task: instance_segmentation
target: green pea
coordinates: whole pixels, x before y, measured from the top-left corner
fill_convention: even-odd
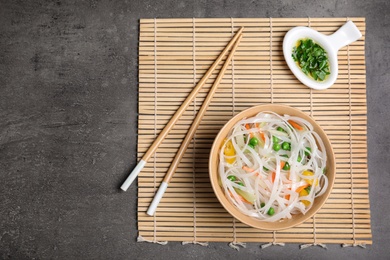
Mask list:
[[[289,170],[290,168],[290,166],[288,162],[286,162],[283,168],[283,170]]]
[[[231,175],[227,177],[228,179],[229,180],[233,182],[237,180],[237,178],[235,176]]]
[[[249,142],[250,145],[254,146],[258,145],[259,141],[256,137],[252,137]]]
[[[308,187],[304,189],[309,193],[310,193],[311,189],[312,186],[308,186]]]
[[[272,139],[273,143],[277,143],[281,140],[275,136],[272,136]]]
[[[261,207],[262,209],[265,205],[264,201],[262,204],[261,202]]]
[[[310,156],[311,152],[311,148],[310,147],[306,147],[305,154],[306,156]]]
[[[249,143],[248,146],[252,148],[253,150],[254,148],[254,146],[253,145]]]
[[[282,132],[286,132],[283,128],[279,126],[279,128],[278,126],[276,130]]]
[[[326,169],[327,171],[326,167],[324,167],[323,172],[323,174],[326,174]]]
[[[238,185],[243,186],[244,186],[243,182],[239,181],[241,182],[237,182]]]
[[[270,207],[270,208],[267,213],[267,214],[271,216],[274,215],[275,211],[273,207]]]
[[[297,160],[299,162],[303,161],[302,160],[302,158],[299,154]]]
[[[283,154],[279,156],[286,158],[288,158],[290,157],[286,154]]]
[[[289,150],[287,151],[291,150],[291,144],[287,142],[283,142],[282,145],[282,149],[285,150]]]
[[[269,169],[264,166],[263,167],[264,172],[265,171],[269,171]]]
[[[273,148],[274,151],[279,151],[281,149],[281,145],[277,143],[274,143]]]

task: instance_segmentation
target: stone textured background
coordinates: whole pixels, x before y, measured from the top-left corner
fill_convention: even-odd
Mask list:
[[[389,40],[390,2],[385,0],[303,1],[282,0],[266,1],[176,1],[172,0],[152,1],[43,1],[0,0],[0,259],[7,259],[260,259],[339,259],[364,258],[387,259],[390,254],[390,210],[387,203],[390,193],[389,155],[390,135]],[[140,18],[200,17],[335,17],[358,16],[367,17],[366,45],[370,195],[372,218],[373,245],[366,248],[342,248],[338,245],[328,245],[328,250],[314,247],[299,251],[297,244],[261,250],[258,244],[252,243],[238,253],[223,243],[212,243],[207,247],[170,243],[166,246],[137,242],[136,203],[136,184],[125,193],[118,189],[136,163],[137,121],[137,49]]]

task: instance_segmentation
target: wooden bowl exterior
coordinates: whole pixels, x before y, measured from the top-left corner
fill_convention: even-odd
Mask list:
[[[304,222],[313,216],[323,206],[330,194],[334,183],[336,170],[335,163],[334,153],[329,139],[321,127],[307,114],[295,108],[284,105],[270,104],[253,107],[243,111],[235,116],[224,125],[216,137],[210,152],[209,165],[209,173],[211,184],[216,195],[216,196],[225,209],[235,218],[244,223],[255,228],[266,230],[279,230],[291,228]],[[294,215],[291,219],[287,219],[276,222],[268,222],[255,219],[240,212],[226,197],[223,190],[218,183],[218,175],[219,151],[223,141],[235,124],[242,119],[252,117],[263,111],[271,111],[281,115],[285,114],[300,117],[308,121],[313,126],[315,131],[321,138],[324,143],[327,154],[327,175],[329,182],[328,188],[324,194],[316,198],[314,204],[311,208],[305,215],[301,214]]]

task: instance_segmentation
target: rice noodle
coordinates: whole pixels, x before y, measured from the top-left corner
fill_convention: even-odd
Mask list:
[[[286,115],[281,116],[272,112],[261,112],[255,116],[241,120],[234,126],[228,135],[220,151],[219,172],[220,183],[225,192],[226,197],[243,213],[260,220],[271,222],[293,217],[292,215],[300,213],[304,214],[312,207],[315,198],[322,195],[328,187],[328,180],[325,173],[327,160],[325,147],[319,135],[313,130],[313,126],[302,118]],[[303,129],[296,130],[288,121],[292,120]],[[228,151],[227,143],[230,141],[234,151]],[[275,149],[274,144],[282,146],[287,149]]]

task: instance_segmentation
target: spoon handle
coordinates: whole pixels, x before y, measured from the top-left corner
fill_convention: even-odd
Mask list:
[[[329,41],[335,50],[339,50],[343,47],[350,44],[350,43],[354,42],[363,36],[357,27],[352,21],[349,21],[346,23],[336,31],[336,32],[329,36]]]

